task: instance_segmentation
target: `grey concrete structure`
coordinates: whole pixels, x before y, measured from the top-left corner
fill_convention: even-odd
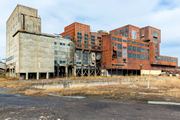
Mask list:
[[[27,7],[21,5],[17,5],[17,6],[7,21],[6,26],[7,26],[7,30],[6,37],[7,37],[6,44],[6,56],[7,72],[9,76],[19,77],[23,79],[34,79],[45,78],[49,78],[49,75],[53,75],[54,71],[54,35],[50,35],[41,33],[41,20],[38,16],[38,11],[35,9]]]
[[[75,76],[74,58],[75,46],[73,42],[71,40],[63,38],[59,35],[55,37],[54,44],[54,49],[55,65],[55,76],[60,77],[69,76],[73,76],[73,75]]]

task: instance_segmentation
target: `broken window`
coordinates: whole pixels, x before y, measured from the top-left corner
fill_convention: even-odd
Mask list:
[[[128,61],[125,59],[123,59],[123,63],[126,63]]]
[[[113,50],[112,58],[114,59],[117,58],[117,51]]]

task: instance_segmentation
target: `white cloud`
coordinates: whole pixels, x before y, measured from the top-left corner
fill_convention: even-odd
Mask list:
[[[180,1],[178,0],[118,0],[112,0],[110,1],[98,0],[42,0],[9,0],[1,2],[0,7],[0,12],[1,16],[0,23],[1,28],[0,29],[0,42],[1,40],[0,49],[0,56],[3,57],[5,56],[5,23],[8,17],[15,7],[17,3],[26,5],[32,7],[37,8],[42,19],[42,24],[43,32],[52,33],[59,33],[63,31],[63,27],[75,21],[82,22],[91,25],[91,29],[94,31],[101,29],[108,30],[108,31],[127,24],[133,24],[137,25],[141,27],[143,26],[152,25],[161,29],[162,31],[162,42],[164,43],[162,49],[164,54],[169,54],[166,48],[173,42],[180,45],[179,39],[180,39],[179,29],[180,23]],[[177,47],[174,51],[172,48],[172,55],[178,56],[180,58],[180,54],[175,54],[177,50],[180,51],[180,47]]]

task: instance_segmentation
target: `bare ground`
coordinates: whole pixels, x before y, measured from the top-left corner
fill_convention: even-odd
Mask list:
[[[13,88],[13,89],[12,93],[16,93],[28,95],[33,96],[45,96],[51,94],[53,94],[63,96],[75,96],[79,95],[86,96],[101,96],[105,98],[109,98],[119,100],[125,101],[130,100],[140,101],[157,100],[180,102],[180,79],[176,77],[163,77],[157,76],[159,77],[151,76],[128,76],[124,77],[120,76],[122,77],[94,77],[68,78],[68,80],[64,78],[51,79],[47,80],[27,80],[29,81],[22,80],[20,81],[13,78],[1,78],[0,81],[0,87]],[[74,87],[69,87],[61,88],[57,87],[53,88],[37,89],[32,86],[37,85],[44,85],[46,84],[51,85],[64,84],[64,81],[69,81],[69,82],[78,85]],[[109,81],[114,81],[118,82],[118,83],[114,85],[108,84],[110,85],[103,85],[89,86],[87,85],[93,82],[111,82]],[[77,84],[82,84],[82,83],[86,85],[84,86],[78,86],[79,85]]]

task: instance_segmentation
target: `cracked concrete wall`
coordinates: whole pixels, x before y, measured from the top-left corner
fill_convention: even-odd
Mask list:
[[[7,21],[6,26],[6,57],[7,61],[6,63],[7,65],[11,64],[15,64],[14,62],[17,60],[13,59],[16,57],[17,53],[16,54],[18,46],[18,41],[16,36],[14,36],[17,31],[22,30],[23,30],[23,21],[26,23],[24,24],[25,28],[24,31],[40,33],[41,31],[40,26],[41,28],[41,23],[40,18],[36,17],[38,16],[37,11],[36,9],[31,8],[20,5],[17,5],[17,6],[12,13]],[[24,21],[22,14],[25,14]]]
[[[19,33],[19,62],[19,69],[17,69],[17,72],[21,73],[32,72],[54,72],[54,49],[53,42],[54,38],[44,36],[40,35],[36,35],[25,33]]]
[[[10,69],[15,69],[14,74],[17,73],[38,72],[54,72],[54,41],[54,37],[51,35],[46,35],[41,33],[41,20],[38,16],[38,12],[37,9],[31,8],[25,6],[19,5],[17,5],[17,6],[8,19],[6,25],[6,34],[7,38],[6,43],[6,60],[7,68]]]

